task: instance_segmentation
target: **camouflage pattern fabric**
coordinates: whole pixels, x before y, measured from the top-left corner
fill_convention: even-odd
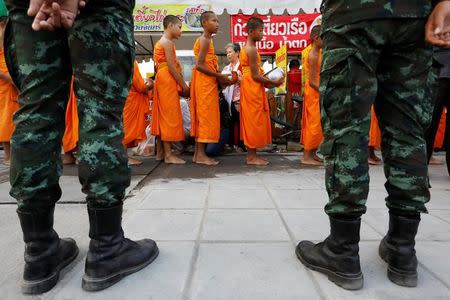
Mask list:
[[[335,26],[339,26],[365,20],[395,18],[427,18],[430,13],[435,0],[322,0],[321,11],[323,15],[323,21],[322,25],[327,29]]]
[[[123,200],[126,188],[130,182],[130,173],[125,150],[121,143],[123,136],[122,111],[131,83],[134,53],[133,24],[131,11],[112,7],[102,8],[98,6],[96,10],[82,11],[71,30],[57,30],[53,32],[34,32],[31,27],[32,18],[28,17],[25,10],[17,8],[11,11],[5,37],[5,43],[7,63],[14,81],[20,92],[19,98],[20,108],[14,117],[16,129],[11,141],[12,149],[11,172],[11,196],[17,199],[19,207],[24,210],[46,209],[54,204],[61,196],[61,190],[58,182],[62,171],[61,154],[61,142],[65,127],[65,111],[68,100],[72,73],[75,78],[74,87],[78,102],[79,122],[79,178],[88,203],[92,207],[112,206]]]
[[[419,19],[387,19],[365,21],[326,30],[322,37],[324,45],[320,84],[322,124],[324,135],[324,141],[320,149],[325,158],[326,178],[326,186],[329,196],[329,201],[324,210],[330,215],[340,215],[359,216],[367,210],[365,205],[369,189],[368,142],[370,123],[370,107],[374,103],[382,135],[382,153],[387,181],[385,185],[388,195],[386,200],[388,208],[405,213],[426,212],[425,204],[429,199],[426,147],[424,132],[431,120],[432,107],[431,86],[436,78],[432,70],[432,49],[423,43],[425,20]]]

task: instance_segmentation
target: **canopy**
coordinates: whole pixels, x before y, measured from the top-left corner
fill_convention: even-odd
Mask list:
[[[229,14],[238,14],[240,9],[245,14],[251,14],[255,12],[255,10],[260,14],[268,14],[270,9],[275,14],[282,14],[285,10],[291,14],[295,14],[302,10],[307,13],[318,12],[320,8],[321,0],[160,0],[156,1],[148,0],[136,0],[136,3],[158,4],[156,3],[165,4],[185,4],[194,5],[209,4],[212,10],[217,14],[222,14],[226,9]]]

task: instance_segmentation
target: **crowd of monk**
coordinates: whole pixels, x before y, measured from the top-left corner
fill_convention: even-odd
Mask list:
[[[220,132],[219,90],[238,83],[240,94],[239,108],[240,136],[247,150],[246,163],[252,165],[267,165],[268,161],[257,154],[256,150],[272,143],[272,128],[266,90],[281,85],[285,78],[274,80],[265,77],[261,67],[261,59],[255,44],[263,38],[264,23],[259,18],[251,18],[247,25],[248,39],[246,45],[239,53],[239,71],[231,71],[230,75],[219,71],[218,62],[212,38],[218,31],[219,27],[217,16],[210,11],[202,15],[203,34],[196,40],[193,48],[196,59],[196,64],[189,87],[182,76],[182,67],[176,56],[175,40],[181,37],[181,22],[176,16],[167,16],[164,20],[164,34],[156,44],[154,50],[154,59],[156,67],[156,75],[154,81],[143,78],[135,61],[131,88],[123,112],[124,136],[122,142],[125,148],[134,147],[147,138],[146,129],[149,125],[151,116],[151,134],[156,137],[157,151],[157,158],[171,164],[184,164],[185,160],[172,152],[172,143],[186,140],[180,103],[180,97],[189,98],[190,118],[190,134],[195,140],[195,150],[192,162],[199,164],[215,165],[220,162],[206,155],[205,148],[207,144],[219,142]],[[300,140],[304,147],[304,153],[300,163],[307,165],[320,165],[324,162],[316,153],[323,139],[320,117],[320,69],[322,57],[322,42],[319,35],[320,24],[311,29],[311,43],[302,53],[301,86],[294,87],[288,75],[288,84],[294,93],[301,93],[303,97],[301,132]],[[19,108],[18,93],[9,75],[2,49],[0,49],[0,141],[3,145],[5,154],[3,164],[9,164],[10,140],[14,130],[13,115]],[[78,141],[78,122],[77,101],[72,88],[66,111],[66,129],[62,143],[65,164],[76,164],[76,153]],[[375,155],[375,149],[380,149],[381,135],[373,108],[369,137],[369,164],[380,164],[382,160]],[[443,144],[446,114],[443,113],[434,148],[441,148]],[[296,63],[289,73],[298,73],[300,64]],[[138,165],[140,161],[130,157],[129,165]],[[5,24],[0,22],[2,39]]]

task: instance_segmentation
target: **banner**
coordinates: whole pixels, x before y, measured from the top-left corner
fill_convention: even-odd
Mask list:
[[[275,88],[275,92],[277,95],[282,94],[286,94],[287,80],[287,63],[288,59],[287,54],[287,48],[286,44],[276,51],[275,56],[276,66],[282,69],[283,69],[285,76],[286,74],[284,83],[280,86]]]
[[[263,40],[257,43],[260,54],[268,54],[272,55],[283,46],[286,45],[289,54],[300,54],[302,50],[310,44],[310,34],[311,26],[317,24],[320,14],[301,14],[285,16],[246,15],[240,14],[231,16],[231,38],[233,43],[238,43],[244,46],[247,39],[247,35],[245,27],[248,20],[252,17],[259,17],[265,22],[264,36]]]
[[[206,4],[197,5],[175,4],[171,5],[159,4],[149,4],[137,3],[133,11],[134,27],[134,31],[163,31],[163,19],[168,15],[176,15],[182,22],[182,31],[187,32],[200,32],[203,30],[201,26],[200,17],[203,12],[210,10],[210,6]]]

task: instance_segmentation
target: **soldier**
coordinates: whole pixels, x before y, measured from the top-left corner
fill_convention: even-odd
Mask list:
[[[432,105],[430,90],[434,77],[431,71],[432,53],[424,38],[435,45],[450,46],[447,20],[450,16],[450,1],[441,1],[433,9],[431,0],[404,1],[376,0],[371,1],[349,0],[323,0],[322,5],[323,21],[322,25],[323,57],[320,86],[322,123],[325,138],[320,151],[325,156],[326,184],[329,200],[325,208],[330,220],[330,234],[323,242],[316,244],[309,241],[301,241],[296,248],[296,254],[303,264],[312,269],[327,274],[329,279],[345,289],[360,289],[363,285],[363,275],[360,267],[359,250],[360,216],[365,213],[369,185],[368,164],[368,136],[370,124],[370,107],[374,103],[382,133],[382,150],[388,196],[386,200],[390,218],[388,233],[380,243],[379,254],[387,263],[389,280],[401,286],[417,286],[417,261],[414,246],[421,213],[427,213],[425,205],[429,200],[426,147],[424,136],[424,131],[431,119]]]
[[[12,138],[11,183],[11,194],[18,202],[18,213],[25,243],[25,264],[22,288],[24,294],[38,294],[48,291],[57,283],[60,271],[74,260],[78,253],[77,245],[73,239],[60,239],[53,227],[55,203],[61,198],[61,190],[58,182],[62,171],[60,150],[65,121],[65,111],[69,95],[72,73],[79,112],[79,176],[83,191],[87,196],[87,207],[90,225],[89,235],[91,239],[87,255],[82,285],[83,289],[93,291],[107,288],[126,276],[143,268],[152,262],[158,254],[157,243],[148,239],[135,242],[125,238],[121,225],[122,205],[126,188],[130,182],[130,170],[127,164],[127,155],[121,143],[123,136],[122,111],[130,86],[133,68],[134,50],[132,11],[134,0],[110,0],[94,1],[62,0],[56,1],[30,0],[6,0],[10,14],[5,36],[5,49],[8,67],[14,82],[20,91],[19,100],[20,108],[14,117],[16,129]],[[77,17],[78,6],[86,4]],[[46,28],[53,31],[32,31]]]

